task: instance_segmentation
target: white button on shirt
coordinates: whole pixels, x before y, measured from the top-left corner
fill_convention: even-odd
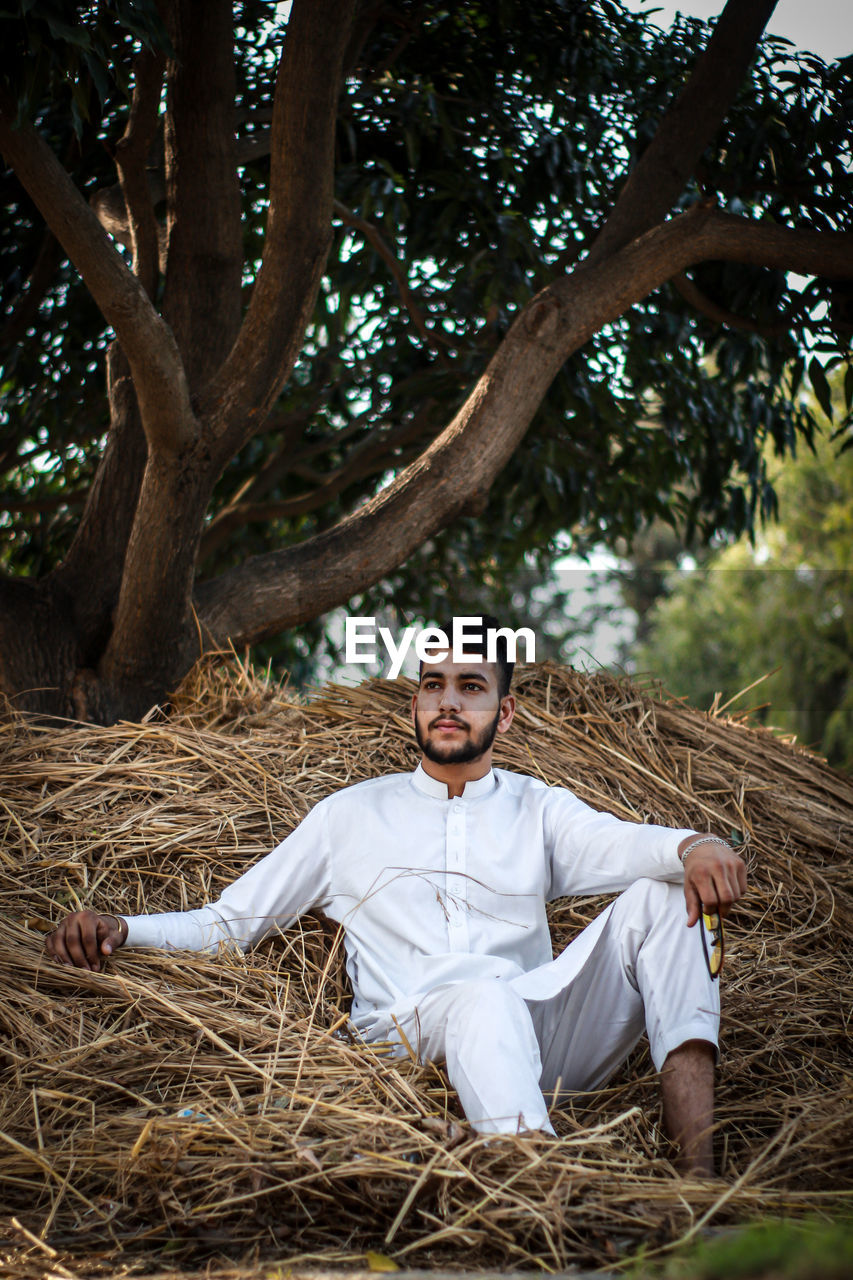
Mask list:
[[[463,796],[448,801],[447,787],[418,767],[415,772],[373,779],[348,787],[322,800],[281,844],[225,890],[217,902],[193,911],[129,917],[126,945],[204,950],[227,941],[246,948],[276,927],[286,928],[304,911],[315,909],[344,925],[348,971],[354,991],[353,1020],[367,1035],[384,1035],[392,1024],[390,1014],[410,1010],[420,995],[444,983],[485,978],[511,979],[546,964],[553,954],[544,904],[561,895],[621,891],[641,877],[680,882],[684,872],[677,855],[678,843],[692,831],[626,822],[588,807],[568,790],[500,769],[465,785]]]

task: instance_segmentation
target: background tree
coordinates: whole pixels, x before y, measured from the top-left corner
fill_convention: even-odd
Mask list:
[[[699,706],[728,701],[760,679],[760,685],[747,698],[747,704],[760,703],[759,717],[824,753],[833,765],[851,770],[853,762],[853,448],[839,453],[829,425],[815,440],[813,449],[804,449],[776,466],[781,519],[752,546],[743,541],[713,553],[704,568],[673,574],[668,593],[651,611],[649,640],[636,651],[636,667],[659,676],[669,690]]]
[[[747,527],[772,503],[762,457],[768,437],[783,451],[814,425],[796,399],[770,395],[794,359],[791,393],[803,375],[803,339],[846,350],[850,332],[850,209],[851,93],[849,62],[828,67],[761,37],[773,0],[729,0],[713,32],[685,19],[664,35],[609,0],[440,4],[425,0],[295,0],[286,28],[278,6],[254,0],[120,0],[94,5],[20,3],[5,14],[0,127],[8,217],[0,241],[7,304],[4,365],[7,573],[0,583],[0,682],[18,705],[98,720],[141,713],[168,692],[204,646],[257,642],[303,624],[380,582],[383,598],[414,600],[427,613],[453,588],[455,563],[498,575],[569,527],[579,540],[631,535],[645,519],[661,515],[702,533]]]

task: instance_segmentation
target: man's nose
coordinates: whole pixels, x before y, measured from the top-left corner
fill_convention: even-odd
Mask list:
[[[443,688],[440,704],[440,710],[445,711],[458,710],[461,704],[459,693],[454,687],[447,685]]]

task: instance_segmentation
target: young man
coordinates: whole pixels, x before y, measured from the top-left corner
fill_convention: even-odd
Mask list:
[[[693,929],[703,906],[726,912],[747,888],[744,863],[725,843],[712,835],[621,821],[587,807],[569,791],[491,766],[494,739],[509,729],[515,709],[505,643],[493,663],[486,661],[485,633],[499,623],[484,617],[481,656],[459,664],[449,655],[423,667],[411,711],[422,759],[414,773],[373,779],[344,789],[319,802],[294,832],[208,906],[188,912],[119,917],[85,911],[71,914],[46,941],[47,951],[61,963],[94,969],[119,945],[215,950],[221,941],[247,947],[276,927],[286,928],[304,911],[316,909],[343,925],[353,993],[352,1021],[366,1040],[406,1038],[423,1059],[444,1061],[470,1123],[481,1132],[551,1131],[545,1094],[595,1088],[623,1061],[645,1028],[662,1082],[664,1123],[684,1173],[711,1175],[714,1072],[720,1001]],[[544,904],[560,895],[621,891],[621,895],[554,961]]]

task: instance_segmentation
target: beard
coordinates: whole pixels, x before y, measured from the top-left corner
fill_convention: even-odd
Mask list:
[[[475,737],[470,736],[470,725],[460,720],[455,722],[469,732],[468,740],[460,743],[441,746],[432,740],[428,732],[424,733],[419,720],[415,720],[415,733],[418,744],[425,757],[434,763],[443,765],[468,763],[481,757],[494,742],[501,713],[500,706],[492,721]]]

